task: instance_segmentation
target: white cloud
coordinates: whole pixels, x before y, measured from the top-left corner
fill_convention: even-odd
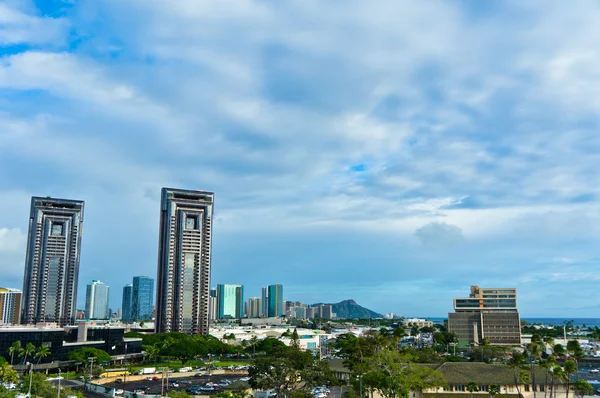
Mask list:
[[[69,25],[67,19],[61,18],[39,17],[28,13],[11,6],[7,3],[0,3],[0,42],[4,45],[28,44],[35,45],[50,45],[54,47],[60,46],[65,43],[66,36]]]

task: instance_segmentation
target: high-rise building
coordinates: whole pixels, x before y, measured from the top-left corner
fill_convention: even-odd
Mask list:
[[[31,203],[23,288],[21,324],[33,324],[37,322],[56,322],[62,326],[74,323],[75,319],[81,245],[81,240],[84,206],[84,201],[58,199],[47,197],[32,197]]]
[[[520,319],[517,307],[516,288],[481,288],[477,286],[471,286],[471,295],[467,298],[454,298],[454,312],[448,314],[448,330],[456,334],[458,339],[473,345],[480,345],[485,337],[492,345],[502,345],[519,346],[521,342],[521,336]]]
[[[132,314],[132,305],[133,285],[129,284],[124,286],[123,290],[122,303],[122,313],[121,320],[125,323],[129,323],[133,321]]]
[[[210,192],[163,188],[161,198],[157,284],[155,332],[178,332],[207,334],[209,326],[209,299],[211,260],[211,223],[213,212],[214,194]]]
[[[91,284],[87,285],[86,294],[86,304],[85,311],[87,319],[109,319],[110,315],[108,306],[109,290],[109,286],[98,280],[93,280]]]
[[[268,317],[279,317],[284,315],[283,306],[283,285],[279,284],[273,285],[268,285]]]
[[[0,324],[18,324],[19,322],[21,308],[21,302],[22,294],[21,290],[9,288],[0,288]]]
[[[152,320],[153,299],[154,289],[154,279],[147,276],[137,276],[133,278],[133,285],[131,305],[131,316],[134,321],[139,321]]]
[[[332,305],[328,304],[320,304],[317,308],[318,314],[317,312],[316,316],[322,319],[326,319],[328,320],[334,318],[335,316],[332,309]]]
[[[292,317],[299,319],[306,319],[307,317],[307,308],[305,307],[293,307],[291,311],[292,311]]]
[[[306,309],[305,316],[306,314],[306,319],[312,319],[318,316],[318,308],[316,307],[307,307]]]
[[[243,297],[243,285],[227,284],[219,284],[217,287],[217,319],[232,319],[230,318],[238,319],[244,317],[243,306],[244,302]]]
[[[269,302],[268,299],[268,287],[263,287],[261,293],[261,317],[268,317],[269,312],[268,309]]]
[[[216,320],[217,318],[217,288],[212,288],[214,289],[210,289],[209,304],[209,319],[212,320]]]
[[[258,297],[252,297],[248,299],[246,317],[251,318],[259,318],[261,315],[262,300]]]

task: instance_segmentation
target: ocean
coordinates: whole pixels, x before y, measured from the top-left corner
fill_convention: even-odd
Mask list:
[[[530,324],[538,324],[559,326],[569,321],[573,321],[574,326],[596,327],[596,326],[600,327],[600,318],[545,318],[525,317],[520,319],[529,323]],[[435,323],[442,323],[448,318],[433,317],[429,317],[425,318]]]

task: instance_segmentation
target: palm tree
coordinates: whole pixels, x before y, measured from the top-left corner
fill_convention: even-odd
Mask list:
[[[21,342],[18,340],[14,342],[13,343],[9,349],[8,350],[9,355],[10,353],[11,359],[11,367],[13,364],[13,359],[15,354],[20,355],[20,353],[22,350]]]
[[[564,356],[566,353],[566,351],[563,345],[561,344],[555,344],[553,347],[553,351],[555,355],[560,356]]]
[[[501,391],[500,390],[500,386],[497,384],[493,384],[489,386],[489,391],[490,398],[494,398],[494,396],[499,395]]]
[[[549,357],[545,360],[541,362],[541,366],[546,370],[546,376],[544,392],[544,398],[548,397],[547,396],[548,377],[551,373],[552,383],[552,390],[554,387],[554,375],[553,371],[554,367],[558,366],[556,359],[552,356],[547,356]]]
[[[555,379],[556,380],[566,381],[566,375],[563,368],[557,365],[552,370],[552,390],[554,393],[554,397],[556,398],[556,391],[554,383]]]
[[[567,391],[566,392],[566,398],[568,398],[569,394],[570,384],[570,375],[577,372],[577,367],[574,361],[572,360],[567,360],[565,363],[564,368],[565,378]]]
[[[27,360],[27,357],[32,354],[36,351],[36,348],[34,344],[32,343],[27,343],[24,349],[23,348],[19,354],[19,356],[23,357],[22,363],[25,364],[26,364]]]
[[[38,365],[41,361],[41,360],[50,355],[50,351],[49,347],[43,344],[37,349],[37,350],[34,356],[34,358],[37,358],[38,360]]]
[[[470,381],[466,386],[466,390],[470,393],[470,397],[472,398],[473,394],[473,392],[479,392],[479,389],[477,383],[473,381]]]
[[[524,355],[518,351],[514,351],[512,357],[509,362],[509,366],[513,371],[514,381],[519,397],[521,394],[520,385],[523,383],[529,382],[529,375],[527,371],[527,364]]]
[[[530,371],[531,373],[531,379],[533,387],[534,398],[537,398],[537,393],[535,375],[535,364],[536,360],[541,356],[542,351],[539,342],[541,342],[541,338],[539,338],[539,335],[532,335],[532,343],[528,344],[527,349],[530,355],[531,365]],[[533,340],[535,336],[538,336],[538,339]]]

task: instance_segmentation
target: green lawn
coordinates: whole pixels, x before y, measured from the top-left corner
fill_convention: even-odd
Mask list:
[[[66,379],[74,379],[78,377],[77,373],[75,371],[72,371],[68,372],[61,372],[61,376]],[[58,373],[50,373],[49,372],[48,377],[58,377]]]
[[[191,367],[194,369],[208,366],[205,362],[198,360],[190,360],[184,365],[181,364],[181,361],[175,360],[161,360],[155,364],[153,363],[148,364],[138,365],[129,366],[128,369],[133,372],[138,371],[143,368],[148,368],[153,367],[158,370],[163,367],[169,368],[173,370],[177,370],[183,367]],[[213,361],[211,367],[241,366],[251,365],[251,361],[239,361]]]
[[[252,364],[252,362],[248,361],[214,361],[212,365],[214,367],[238,366],[248,366]]]

